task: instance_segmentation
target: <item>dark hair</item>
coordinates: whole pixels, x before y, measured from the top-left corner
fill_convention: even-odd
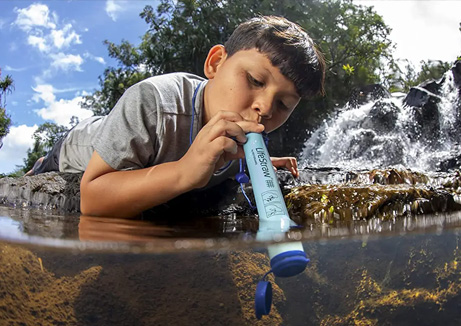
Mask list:
[[[240,24],[234,31],[226,43],[225,48],[229,57],[241,50],[257,49],[261,53],[265,54],[274,66],[279,68],[282,74],[293,82],[299,95],[304,98],[307,98],[319,94],[324,94],[324,90],[323,86],[325,77],[325,61],[323,56],[307,33],[298,25],[282,17],[272,16],[263,16],[253,18]]]

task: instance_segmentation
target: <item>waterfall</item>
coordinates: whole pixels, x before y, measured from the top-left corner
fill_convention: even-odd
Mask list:
[[[353,170],[368,170],[378,168],[404,168],[425,171],[438,171],[442,162],[460,155],[461,132],[458,131],[461,125],[461,108],[460,91],[451,69],[440,80],[425,83],[411,89],[408,95],[401,93],[385,95],[373,100],[357,103],[351,100],[330,119],[326,120],[311,136],[305,143],[300,158],[300,167],[334,167]]]

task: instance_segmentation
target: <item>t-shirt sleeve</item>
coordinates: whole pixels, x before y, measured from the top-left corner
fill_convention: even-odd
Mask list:
[[[158,148],[157,126],[159,113],[155,86],[149,83],[141,82],[130,87],[123,95],[101,125],[93,138],[93,145],[95,150],[108,165],[115,169],[120,170],[138,169],[150,166],[153,161]]]

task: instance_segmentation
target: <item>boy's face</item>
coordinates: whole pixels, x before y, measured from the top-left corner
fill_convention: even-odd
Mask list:
[[[210,50],[204,68],[205,74],[209,80],[205,89],[204,102],[205,108],[204,123],[206,123],[220,110],[238,112],[245,120],[257,121],[263,124],[266,132],[270,132],[281,126],[289,117],[300,100],[293,83],[282,74],[278,68],[273,66],[267,57],[255,49],[238,51],[229,58],[224,47],[218,44]]]

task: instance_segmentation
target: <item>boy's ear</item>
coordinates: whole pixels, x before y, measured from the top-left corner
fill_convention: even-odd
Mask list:
[[[227,53],[224,46],[222,45],[214,45],[210,50],[205,61],[204,66],[204,72],[205,76],[209,79],[213,79],[220,65],[225,61],[227,57]]]

